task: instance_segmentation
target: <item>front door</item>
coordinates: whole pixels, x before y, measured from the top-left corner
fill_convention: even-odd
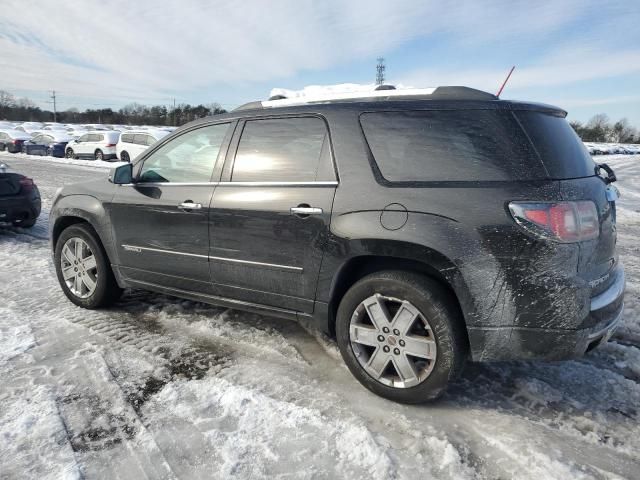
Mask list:
[[[232,167],[225,167],[225,173],[213,196],[210,217],[210,255],[211,276],[217,294],[249,302],[309,313],[313,311],[317,279],[328,235],[333,199],[337,183],[332,161],[329,136],[324,120],[317,117],[252,119],[244,123],[235,155],[227,155],[229,162],[233,161]]]
[[[208,227],[210,202],[216,185],[211,182],[217,160],[229,128],[229,123],[206,126],[191,130],[172,139],[144,158],[135,183],[118,187],[117,192],[110,207],[112,224],[117,245],[120,271],[130,280],[190,291],[210,292],[210,282],[208,261],[209,241]]]

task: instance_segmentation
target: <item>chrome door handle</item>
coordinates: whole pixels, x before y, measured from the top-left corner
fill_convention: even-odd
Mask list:
[[[291,214],[298,215],[315,215],[324,213],[322,208],[310,207],[291,207],[290,210]]]
[[[189,201],[187,201],[178,205],[178,208],[182,210],[197,210],[202,209],[202,204],[198,203],[194,203]]]

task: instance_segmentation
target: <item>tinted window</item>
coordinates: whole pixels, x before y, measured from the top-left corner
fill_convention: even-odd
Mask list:
[[[232,181],[298,181],[335,180],[330,166],[331,160],[328,135],[324,122],[318,118],[305,117],[301,118],[254,120],[246,122],[239,144],[234,164],[232,176]]]
[[[145,145],[145,143],[144,139],[145,135],[143,134],[135,134],[133,137],[133,143],[140,145]]]
[[[510,112],[491,110],[461,110],[437,111],[429,111],[364,113],[360,118],[362,127],[378,168],[385,179],[392,182],[431,181],[495,181],[545,178],[545,172],[517,122]]]
[[[121,141],[127,143],[133,143],[133,139],[134,135],[130,134],[123,134],[121,137]]]
[[[228,128],[229,124],[221,124],[197,129],[184,134],[177,137],[154,152],[145,161],[140,173],[140,181],[147,182],[209,182],[223,141]]]
[[[551,178],[557,179],[582,177],[595,175],[595,164],[583,143],[568,122],[563,118],[544,113],[531,111],[521,111],[516,113],[532,141],[542,160]]]

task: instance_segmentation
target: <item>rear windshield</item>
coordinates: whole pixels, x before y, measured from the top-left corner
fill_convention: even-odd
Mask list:
[[[529,142],[511,112],[494,110],[434,110],[428,111],[379,112],[361,114],[360,120],[366,138],[380,173],[388,182],[477,181],[534,180],[546,178],[546,173]]]
[[[551,179],[564,179],[591,176],[595,175],[595,164],[583,143],[569,124],[564,118],[545,113],[532,111],[518,111],[516,114],[534,145]]]

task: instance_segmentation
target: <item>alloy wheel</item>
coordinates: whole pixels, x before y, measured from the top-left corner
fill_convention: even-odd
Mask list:
[[[78,298],[87,298],[93,294],[97,286],[98,276],[96,259],[87,242],[78,237],[72,237],[65,242],[60,258],[62,275],[68,289]]]
[[[435,365],[437,350],[436,341],[428,321],[416,307],[408,301],[375,293],[359,304],[351,317],[349,333],[351,345],[356,358],[367,374],[382,384],[396,388],[410,388],[423,382],[431,373]]]

